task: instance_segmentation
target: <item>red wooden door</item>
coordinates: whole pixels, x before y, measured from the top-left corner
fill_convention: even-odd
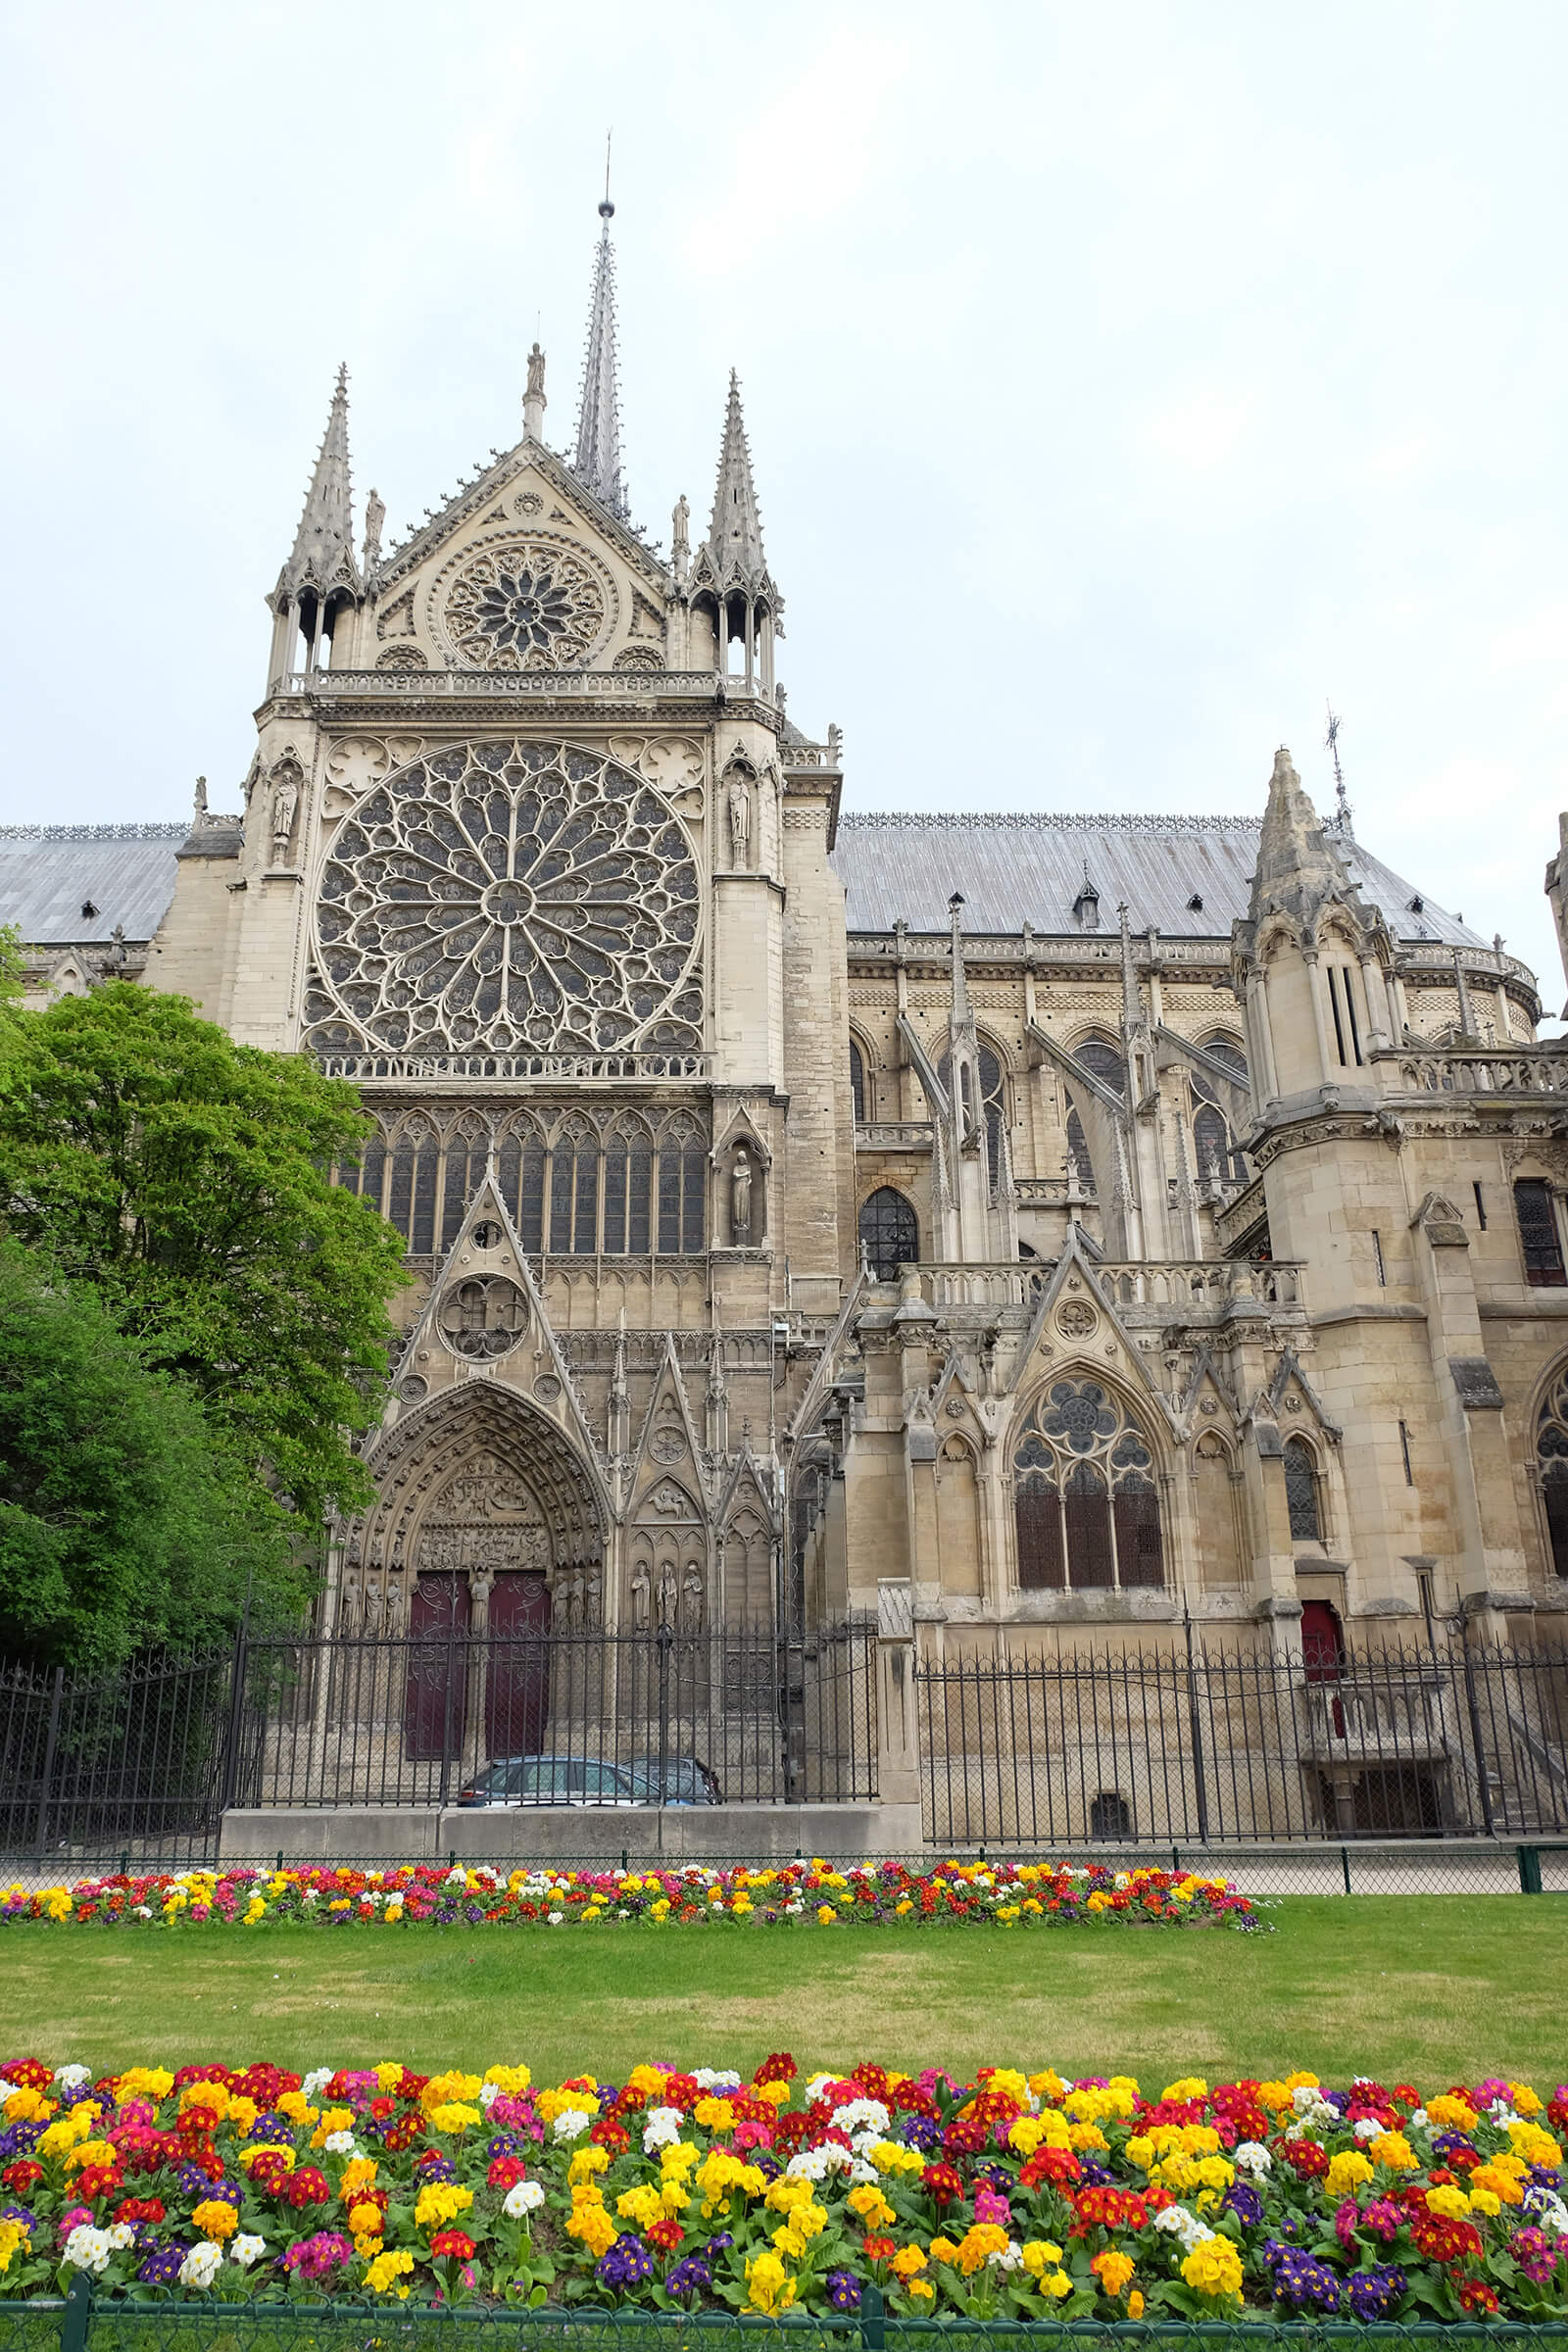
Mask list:
[[[1344,1663],[1343,1629],[1337,1612],[1331,1603],[1321,1600],[1308,1600],[1302,1606],[1301,1635],[1305,1678],[1308,1683],[1338,1683],[1343,1679]],[[1346,1736],[1346,1720],[1343,1702],[1337,1697],[1330,1702],[1334,1736],[1342,1740]]]
[[[496,1576],[490,1596],[485,1703],[487,1755],[491,1760],[543,1752],[549,1716],[549,1661],[550,1591],[544,1574],[531,1571],[503,1571]]]
[[[466,1576],[454,1573],[420,1575],[415,1586],[412,1603],[404,1715],[406,1753],[410,1761],[440,1761],[444,1755],[461,1758],[465,1730],[467,1653],[471,1601]]]

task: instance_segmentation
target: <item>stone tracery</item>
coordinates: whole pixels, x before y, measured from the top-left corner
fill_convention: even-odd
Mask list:
[[[470,666],[499,670],[573,667],[582,664],[605,630],[611,604],[604,584],[584,555],[546,540],[520,538],[482,548],[466,563],[448,587],[440,608],[441,621],[458,655]]]

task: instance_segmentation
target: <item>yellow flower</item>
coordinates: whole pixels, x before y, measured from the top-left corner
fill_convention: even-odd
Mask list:
[[[1562,2150],[1557,2140],[1546,2131],[1528,2121],[1520,2120],[1509,2125],[1508,2132],[1513,2154],[1527,2165],[1556,2167],[1562,2162]]]
[[[235,2152],[235,2159],[247,2173],[264,2154],[282,2158],[284,2171],[293,2171],[297,2162],[295,2150],[289,2145],[268,2142],[250,2144]]]
[[[578,2148],[573,2155],[568,2166],[567,2179],[569,2186],[575,2187],[580,2183],[608,2170],[610,2162],[609,2152],[602,2147],[590,2145]]]
[[[473,2193],[469,2188],[458,2182],[427,2182],[419,2191],[416,2204],[415,2217],[416,2226],[422,2229],[438,2228],[451,2221],[473,2204]]]
[[[1040,2291],[1061,2300],[1072,2292],[1072,2280],[1064,2271],[1058,2269],[1045,2274],[1040,2280]]]
[[[693,2112],[695,2122],[700,2126],[710,2131],[727,2131],[732,2127],[734,2119],[733,2106],[728,2099],[709,2095],[698,2101]]]
[[[1103,2291],[1107,2296],[1116,2297],[1120,2295],[1134,2275],[1135,2265],[1132,2259],[1121,2250],[1109,2249],[1097,2255],[1092,2261],[1091,2269],[1099,2277]]]
[[[1207,2082],[1202,2078],[1192,2077],[1181,2079],[1166,2087],[1161,2094],[1162,2101],[1187,2101],[1206,2097],[1208,2089]]]
[[[1229,2238],[1211,2235],[1200,2240],[1182,2263],[1182,2276],[1187,2284],[1198,2292],[1221,2298],[1239,2298],[1244,2278],[1240,2251]]]
[[[290,2091],[282,2094],[276,2102],[276,2110],[296,2125],[314,2124],[318,2121],[318,2110],[306,2099],[302,2091]]]
[[[1543,2102],[1532,2086],[1523,2082],[1510,2082],[1509,2088],[1515,2113],[1524,2118],[1531,2118],[1543,2112]]]
[[[498,2065],[489,2068],[484,2077],[484,2082],[495,2085],[505,2096],[516,2096],[528,2087],[531,2082],[530,2069],[525,2065],[510,2066]]]
[[[956,2243],[943,2234],[932,2238],[930,2246],[930,2255],[933,2260],[951,2265],[956,2261],[958,2249]]]
[[[1408,2140],[1402,2132],[1390,2132],[1381,2133],[1370,2141],[1368,2151],[1375,2163],[1396,2171],[1415,2171],[1418,2161]]]
[[[1356,2186],[1372,2178],[1375,2168],[1368,2156],[1359,2148],[1338,2152],[1332,2156],[1325,2179],[1325,2194],[1337,2201],[1351,2193]]]
[[[1473,2203],[1478,2190],[1494,2194],[1502,2203],[1512,2206],[1523,2202],[1523,2191],[1517,2179],[1497,2162],[1477,2167],[1469,2177],[1469,2185]]]
[[[1051,2241],[1026,2240],[1020,2249],[1024,2270],[1039,2279],[1050,2269],[1060,2264],[1061,2248]]]
[[[477,2107],[458,2102],[445,2102],[432,2112],[429,2120],[434,2129],[445,2133],[458,2133],[484,2121],[482,2111]]]
[[[1501,2211],[1501,2199],[1486,2186],[1472,2188],[1470,2200],[1472,2210],[1488,2217],[1494,2217]]]
[[[345,2204],[351,2204],[357,2192],[375,2186],[378,2169],[376,2159],[356,2156],[345,2164],[339,2180],[339,2192]]]
[[[206,2199],[192,2209],[192,2221],[204,2237],[220,2241],[225,2240],[236,2231],[238,2221],[238,2210],[232,2203],[221,2199]]]
[[[835,1906],[825,1904],[817,1908],[816,1916],[819,1923],[825,1925],[834,1923],[838,1915]]]
[[[892,2224],[896,2217],[894,2210],[874,2183],[863,2183],[852,2189],[847,2200],[850,2210],[859,2216],[867,2230],[879,2230]]]
[[[579,2237],[596,2258],[602,2257],[613,2243],[618,2232],[603,2203],[574,2205],[565,2225],[567,2233]]]
[[[789,2309],[796,2299],[797,2283],[775,2252],[766,2252],[747,2261],[745,2273],[750,2305],[758,2311],[769,2315]]]
[[[12,2218],[0,2219],[0,2275],[9,2270],[13,2256],[20,2251],[25,2253],[31,2250],[29,2233],[22,2223]]]
[[[899,2249],[893,2260],[892,2269],[895,2276],[906,2281],[912,2279],[916,2274],[928,2267],[928,2257],[917,2244],[909,2243]]]
[[[663,2215],[663,2203],[661,2191],[645,2182],[624,2192],[617,2198],[616,2213],[621,2218],[635,2222],[640,2229],[645,2229]]]
[[[1466,2218],[1470,2210],[1470,2199],[1463,2190],[1452,2184],[1442,2184],[1428,2189],[1426,2199],[1428,2210],[1443,2218],[1457,2220]]]
[[[476,2099],[481,2085],[479,2077],[454,2071],[432,2077],[420,2094],[420,2106],[426,2117],[433,2119],[436,2110],[452,2102],[471,2102]]]
[[[1427,2102],[1426,2112],[1431,2125],[1443,2131],[1468,2132],[1476,2126],[1478,2118],[1476,2111],[1463,2099],[1453,2094],[1442,2093]]]
[[[1128,2294],[1127,2311],[1129,2319],[1136,2320],[1142,2318],[1145,2308],[1145,2298],[1141,2290],[1135,2288]]]
[[[975,2224],[968,2229],[956,2249],[956,2265],[966,2278],[982,2267],[991,2254],[1005,2252],[1009,2243],[1006,2230],[996,2224]]]
[[[414,2255],[406,2249],[395,2249],[376,2256],[368,2269],[364,2282],[365,2286],[378,2293],[395,2291],[401,2299],[408,2299],[409,2287],[398,2282],[414,2271]]]
[[[349,2223],[358,2246],[363,2241],[379,2240],[384,2228],[383,2219],[378,2206],[368,2203],[357,2203],[352,2206],[349,2213]]]

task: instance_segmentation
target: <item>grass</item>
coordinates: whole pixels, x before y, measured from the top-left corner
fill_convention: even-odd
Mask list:
[[[966,2076],[980,2063],[1054,2064],[1070,2077],[1126,2070],[1152,2082],[1198,2070],[1215,2081],[1306,2065],[1339,2082],[1359,2071],[1432,2089],[1494,2071],[1550,2089],[1568,2077],[1568,2015],[1562,1992],[1568,1894],[1522,1900],[1484,1896],[1293,1898],[1266,1915],[1277,1932],[1250,1936],[1218,1932],[715,1930],[319,1931],[289,1927],[163,1936],[13,1928],[0,1936],[0,1990],[9,2052],[100,2066],[265,2056],[296,2068],[396,2057],[421,2070],[524,2059],[544,2082],[586,2068],[615,2080],[641,2057],[752,2069],[770,2049],[789,2048],[806,2064],[846,2066],[866,2055],[910,2069],[936,2062]]]

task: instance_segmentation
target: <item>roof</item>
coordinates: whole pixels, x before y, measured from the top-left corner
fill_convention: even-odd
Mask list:
[[[81,826],[0,826],[0,924],[15,926],[24,946],[109,943],[118,924],[128,941],[150,941],[173,897],[177,854],[189,830],[188,823]],[[81,912],[87,903],[97,910],[90,918]]]
[[[1148,814],[1071,814],[1004,811],[966,814],[858,812],[841,814],[832,862],[846,885],[848,929],[885,932],[901,919],[916,932],[946,932],[951,894],[962,894],[964,932],[1018,933],[1026,921],[1037,934],[1081,934],[1073,908],[1088,877],[1099,897],[1101,929],[1115,930],[1118,904],[1126,902],[1133,932],[1154,927],[1167,938],[1229,939],[1233,920],[1247,917],[1261,827],[1258,817]],[[1329,834],[1366,902],[1380,910],[1395,938],[1478,947],[1490,945],[1349,837]]]

